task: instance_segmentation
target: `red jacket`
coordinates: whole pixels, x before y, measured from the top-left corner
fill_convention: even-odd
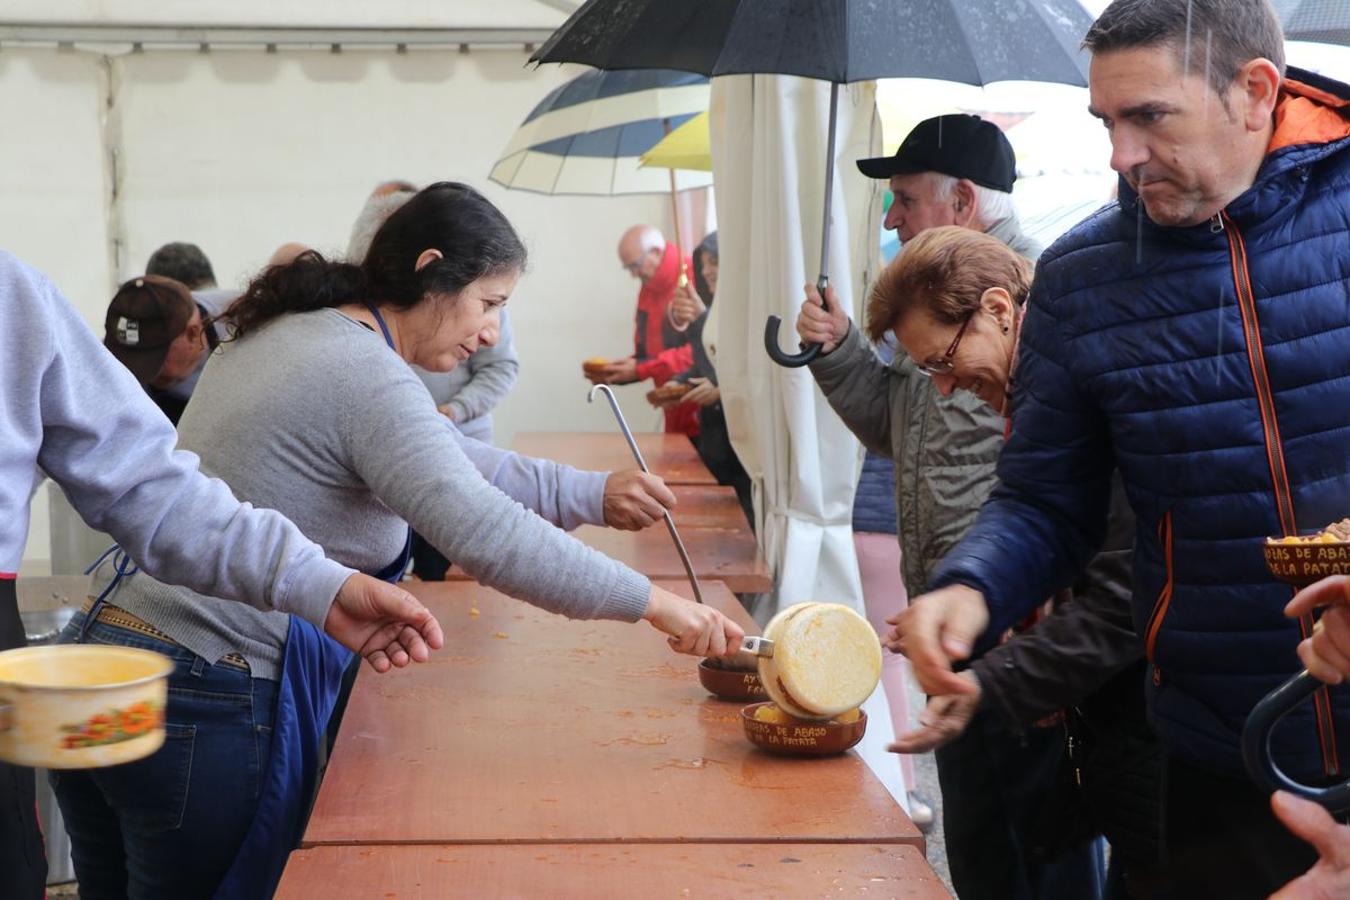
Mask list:
[[[638,380],[652,379],[658,387],[692,367],[693,351],[685,333],[675,331],[668,319],[667,311],[679,281],[680,263],[673,244],[667,244],[657,271],[640,289],[635,320],[635,355]],[[666,433],[682,433],[694,438],[698,433],[698,405],[690,403],[682,403],[664,410]],[[685,267],[692,267],[687,256],[684,261]]]

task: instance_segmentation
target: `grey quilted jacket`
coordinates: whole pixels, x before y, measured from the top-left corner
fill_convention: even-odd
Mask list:
[[[904,353],[889,366],[878,359],[860,329],[854,325],[840,346],[813,362],[809,368],[833,409],[866,448],[895,461],[897,527],[902,553],[902,576],[910,596],[921,595],[935,566],[965,534],[995,483],[995,466],[1003,441],[1003,420],[982,399],[963,391],[944,398]]]
[[[809,368],[833,409],[868,450],[895,460],[897,525],[902,554],[902,576],[910,597],[922,594],[937,563],[964,536],[995,483],[995,465],[1003,443],[1004,419],[976,396],[960,390],[945,399],[903,352],[889,366],[880,360],[856,325],[837,349],[813,362]],[[1033,261],[1042,249],[1023,234],[1015,217],[999,222],[987,232]]]

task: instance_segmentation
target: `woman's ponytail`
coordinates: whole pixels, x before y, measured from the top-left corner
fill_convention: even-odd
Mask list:
[[[366,299],[368,292],[367,278],[360,266],[338,261],[330,261],[314,250],[308,250],[287,264],[268,267],[252,280],[243,294],[231,304],[218,319],[226,324],[231,339],[237,339],[282,315],[331,308]]]
[[[359,301],[397,309],[411,309],[431,296],[455,296],[477,278],[525,269],[526,248],[504,215],[488,200],[468,185],[441,181],[420,191],[393,213],[377,231],[361,264],[325,260],[317,251],[307,251],[287,265],[268,267],[252,281],[243,295],[220,317],[236,339],[281,315],[335,307]],[[440,255],[418,267],[418,261],[427,250],[436,250]]]

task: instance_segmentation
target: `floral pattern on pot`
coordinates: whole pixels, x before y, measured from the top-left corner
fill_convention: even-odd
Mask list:
[[[63,733],[62,748],[69,750],[113,744],[135,739],[151,732],[163,724],[164,707],[143,700],[124,709],[94,715],[82,724],[68,724],[61,727]]]

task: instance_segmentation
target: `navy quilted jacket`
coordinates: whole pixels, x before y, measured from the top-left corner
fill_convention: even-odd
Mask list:
[[[1294,622],[1281,614],[1293,591],[1267,574],[1260,544],[1269,535],[1316,531],[1350,511],[1350,87],[1291,70],[1304,85],[1286,83],[1272,146],[1254,184],[1210,223],[1178,229],[1153,225],[1122,182],[1121,199],[1090,217],[1049,248],[1039,263],[1024,326],[1014,392],[1014,426],[997,471],[1001,482],[968,537],[945,559],[932,584],[966,583],[985,593],[996,634],[1065,583],[1088,561],[1104,533],[1112,467],[1119,466],[1138,522],[1133,569],[1134,617],[1151,662],[1150,709],[1169,752],[1200,765],[1241,776],[1238,742],[1245,717],[1258,699],[1301,668],[1294,649],[1311,622]],[[1350,758],[1350,692],[1334,687],[1286,718],[1275,736],[1276,759],[1291,776],[1306,778],[1341,774]],[[1323,117],[1310,126],[1311,108]]]

